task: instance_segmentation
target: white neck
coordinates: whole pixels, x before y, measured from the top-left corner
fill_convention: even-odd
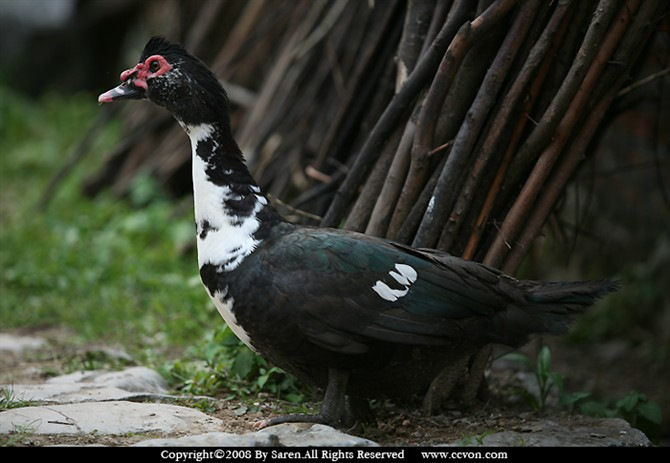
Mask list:
[[[208,171],[212,166],[197,154],[198,145],[205,140],[211,141],[212,149],[216,150],[220,147],[215,138],[216,130],[210,123],[184,127],[190,138],[192,147],[192,169],[194,193],[194,208],[197,231],[197,247],[199,268],[208,263],[214,265],[226,272],[233,270],[239,266],[246,256],[253,252],[260,242],[253,237],[260,225],[257,215],[268,202],[255,185],[243,186],[256,200],[248,216],[240,216],[232,214],[226,204],[230,201],[239,201],[244,197],[233,191],[229,185],[217,185],[209,178]]]

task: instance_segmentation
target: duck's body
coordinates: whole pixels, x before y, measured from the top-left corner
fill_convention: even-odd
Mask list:
[[[348,415],[345,397],[405,396],[424,393],[432,381],[444,368],[491,342],[519,346],[535,333],[563,334],[573,318],[599,297],[615,289],[609,282],[568,282],[544,283],[516,280],[496,270],[437,251],[416,249],[377,238],[344,230],[303,227],[287,223],[269,203],[249,173],[230,131],[226,95],[215,76],[198,60],[178,46],[154,37],[147,45],[138,65],[122,74],[122,85],[100,96],[99,101],[146,98],[169,109],[190,137],[192,147],[195,214],[199,270],[206,289],[225,321],[245,344],[282,368],[327,389],[320,415],[313,417],[297,416],[281,417],[270,422],[306,420],[340,424]]]

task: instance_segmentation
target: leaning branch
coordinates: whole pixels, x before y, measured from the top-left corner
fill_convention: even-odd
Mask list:
[[[380,148],[396,124],[400,116],[405,113],[406,109],[416,97],[429,79],[433,76],[441,58],[459,27],[465,20],[465,15],[469,8],[469,0],[460,0],[449,19],[444,25],[432,45],[424,55],[403,86],[393,98],[375,126],[358,154],[349,174],[345,179],[336,193],[322,222],[322,226],[335,226],[341,219],[353,196],[362,182],[367,171],[366,166],[370,165],[377,155]]]

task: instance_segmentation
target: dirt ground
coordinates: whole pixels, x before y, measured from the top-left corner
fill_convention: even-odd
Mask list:
[[[530,421],[549,417],[552,421],[568,423],[573,418],[561,409],[550,407],[543,412],[533,412],[526,403],[513,393],[514,388],[521,385],[518,372],[494,366],[489,373],[489,399],[485,402],[479,402],[467,410],[449,410],[439,416],[425,417],[418,410],[390,402],[378,403],[374,409],[378,423],[349,432],[385,445],[398,446],[428,446],[448,442],[476,444],[484,435],[505,430],[528,431]],[[552,370],[560,373],[564,378],[567,391],[590,391],[602,397],[620,397],[631,391],[644,392],[662,407],[665,416],[661,445],[670,444],[670,432],[667,418],[670,407],[670,368],[660,362],[652,361],[646,352],[615,343],[592,346],[588,348],[570,348],[554,341],[552,345]],[[48,348],[18,355],[0,351],[0,384],[40,383],[47,377],[62,373],[64,359],[72,358],[73,350],[81,351],[82,346],[74,348],[66,343],[64,332],[49,331],[45,337],[54,341]],[[263,419],[275,415],[284,405],[264,396],[255,409],[239,415],[240,401],[213,400],[206,412],[221,419],[226,425],[221,431],[240,434],[255,431],[254,424]],[[74,445],[126,445],[155,436],[111,436],[95,435],[73,436],[44,436],[26,435],[11,437],[4,445],[35,446],[59,444]],[[524,349],[530,353],[538,347],[532,344]],[[316,411],[318,404],[312,404]]]

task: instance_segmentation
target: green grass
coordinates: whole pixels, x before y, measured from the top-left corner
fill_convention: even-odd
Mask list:
[[[247,399],[248,404],[262,392],[268,397],[284,400],[289,404],[298,404],[306,399],[313,399],[315,395],[314,389],[298,385],[294,377],[271,365],[263,358],[255,354],[242,344],[228,328],[221,324],[222,328],[206,334],[201,340],[192,346],[178,359],[166,362],[160,368],[161,372],[173,385],[184,393],[194,395],[216,395],[221,392],[227,399],[240,398]]]
[[[120,345],[139,363],[159,369],[175,388],[185,393],[217,395],[250,399],[262,392],[295,404],[305,398],[292,377],[268,364],[241,344],[227,328],[207,296],[199,278],[195,253],[181,255],[180,250],[195,239],[192,210],[167,200],[157,185],[147,176],[139,176],[125,200],[104,193],[93,200],[83,196],[81,186],[83,181],[100,167],[106,153],[115,145],[120,135],[118,122],[110,122],[97,137],[89,153],[59,187],[45,211],[36,207],[47,186],[100,111],[94,95],[47,96],[36,102],[27,101],[0,87],[0,331],[65,327],[76,336],[67,342]],[[62,366],[65,370],[123,366],[88,353],[69,360]]]
[[[21,399],[16,397],[14,391],[11,386],[2,386],[0,389],[0,411],[6,410],[8,409],[24,407],[32,405],[34,402],[29,401]]]
[[[113,341],[136,348],[152,343],[171,345],[185,345],[201,337],[204,330],[219,320],[199,282],[195,255],[180,256],[178,250],[193,237],[193,221],[190,210],[180,216],[175,213],[175,206],[163,199],[155,185],[153,199],[143,208],[133,208],[132,203],[104,194],[92,201],[81,194],[81,182],[96,169],[119,136],[118,123],[109,123],[98,136],[88,156],[59,187],[46,210],[38,210],[36,204],[48,184],[100,110],[93,95],[47,96],[37,103],[24,100],[5,89],[0,89],[0,291],[0,330],[50,326],[68,326],[83,340]],[[144,179],[135,188],[145,199],[153,186]]]

